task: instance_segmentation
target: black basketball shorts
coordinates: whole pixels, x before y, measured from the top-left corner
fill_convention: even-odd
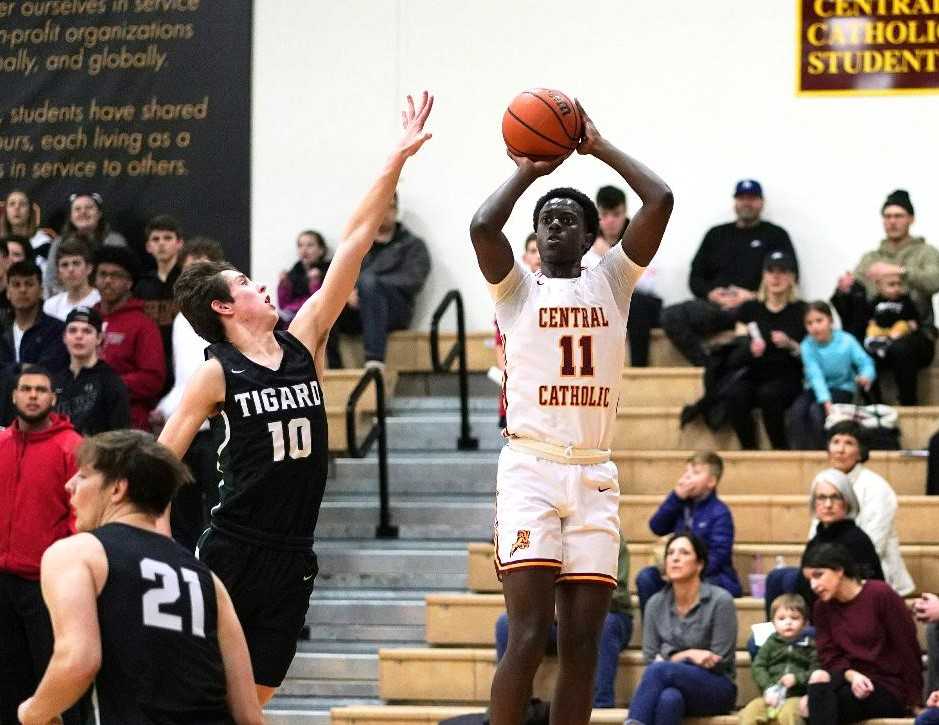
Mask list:
[[[296,653],[297,639],[304,625],[315,578],[318,571],[316,556],[312,551],[284,551],[247,543],[210,527],[202,536],[197,547],[197,555],[223,582],[230,596],[246,637],[256,684],[275,688],[280,686]]]

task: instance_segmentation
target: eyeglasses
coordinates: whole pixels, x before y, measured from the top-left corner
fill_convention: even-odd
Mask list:
[[[844,500],[842,494],[833,494],[829,495],[819,494],[814,495],[814,501],[816,504],[823,503],[821,504],[827,503],[834,504],[838,502],[842,502]]]

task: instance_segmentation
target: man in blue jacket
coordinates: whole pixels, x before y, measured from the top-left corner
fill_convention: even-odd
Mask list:
[[[706,542],[708,549],[708,564],[703,574],[703,580],[727,590],[733,597],[741,597],[742,590],[732,562],[734,527],[732,515],[728,506],[717,497],[716,488],[723,472],[723,460],[714,451],[700,451],[687,458],[685,469],[673,490],[650,519],[649,524],[653,533],[661,537],[681,532],[690,532]],[[644,611],[646,602],[667,584],[658,566],[649,566],[640,571],[636,579],[640,611]]]

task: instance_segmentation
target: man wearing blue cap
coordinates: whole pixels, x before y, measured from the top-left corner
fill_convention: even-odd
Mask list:
[[[670,340],[693,365],[705,367],[708,357],[703,341],[707,337],[734,327],[740,305],[753,298],[761,280],[764,259],[773,252],[783,252],[796,261],[795,252],[788,234],[782,227],[761,219],[764,201],[761,183],[752,179],[743,179],[736,184],[734,195],[735,222],[715,226],[707,232],[692,262],[688,284],[695,298],[666,308],[663,312],[662,325]]]

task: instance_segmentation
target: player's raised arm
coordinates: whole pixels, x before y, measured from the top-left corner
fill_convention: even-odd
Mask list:
[[[59,715],[73,705],[89,688],[100,668],[102,657],[100,631],[97,613],[97,599],[98,591],[90,561],[97,549],[107,568],[106,557],[100,543],[89,534],[79,534],[53,544],[43,555],[41,569],[41,583],[42,593],[50,614],[54,636],[53,654],[35,694],[20,705],[18,713],[20,721],[26,725],[44,725],[60,722]]]
[[[643,203],[639,211],[634,215],[626,229],[621,243],[627,256],[637,264],[644,267],[652,260],[659,247],[673,207],[673,194],[667,184],[654,172],[641,163],[620,150],[601,135],[578,101],[577,105],[583,117],[585,138],[577,149],[580,154],[591,155],[602,161],[615,170],[637,194]]]
[[[325,343],[326,336],[340,314],[355,286],[363,259],[372,246],[382,219],[391,203],[403,167],[408,158],[414,155],[433,134],[423,131],[435,98],[424,91],[417,109],[412,98],[407,96],[407,109],[401,113],[404,133],[378,177],[346,225],[339,245],[319,290],[311,296],[298,312],[288,329],[314,353]]]
[[[256,725],[264,722],[261,708],[256,691],[249,652],[244,634],[227,591],[221,581],[213,574],[217,605],[217,629],[219,646],[225,673],[228,706],[236,725]]]
[[[504,234],[503,229],[520,197],[536,179],[554,171],[570,154],[565,155],[550,161],[533,161],[527,157],[517,156],[507,151],[508,156],[517,164],[515,172],[478,209],[471,222],[470,233],[480,269],[488,283],[495,284],[501,282],[512,268],[514,258],[511,246]]]
[[[225,385],[224,376],[219,360],[212,358],[202,363],[193,375],[184,392],[180,404],[166,423],[157,440],[172,451],[178,458],[182,459],[199,429],[205,420],[216,413],[218,408],[225,400]]]

